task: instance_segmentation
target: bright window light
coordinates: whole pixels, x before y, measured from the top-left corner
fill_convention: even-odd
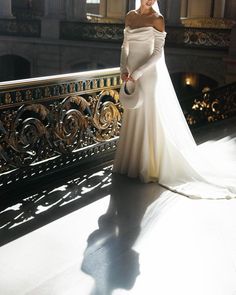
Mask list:
[[[89,4],[100,4],[100,0],[87,0],[86,3]]]

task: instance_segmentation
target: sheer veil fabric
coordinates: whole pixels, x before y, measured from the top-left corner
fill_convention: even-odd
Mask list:
[[[143,98],[143,105],[137,109],[124,111],[119,141],[112,171],[134,177],[138,177],[144,182],[156,182],[175,192],[194,198],[219,199],[236,198],[236,140],[228,138],[217,142],[208,143],[197,146],[182,111],[166,66],[164,54],[164,45],[166,33],[158,31],[152,27],[144,27],[133,29],[126,27],[124,31],[124,40],[121,53],[121,72],[129,72],[137,79],[136,84]],[[159,13],[158,3],[154,9]]]

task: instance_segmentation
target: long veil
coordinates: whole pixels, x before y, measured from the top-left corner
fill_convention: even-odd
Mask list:
[[[156,66],[157,67],[158,79],[155,90],[157,99],[157,106],[155,112],[158,113],[157,118],[159,118],[156,124],[159,125],[162,135],[161,141],[163,147],[161,152],[160,163],[159,183],[172,191],[194,198],[217,199],[236,198],[236,140],[232,138],[225,138],[218,142],[210,142],[197,146],[185,118],[174,89],[166,64],[163,49],[163,54]],[[160,14],[158,3],[156,1],[152,8]],[[135,7],[139,8],[141,4],[141,0],[137,0]]]
[[[197,146],[184,116],[173,86],[165,61],[164,53],[157,65],[159,75],[156,87],[156,95],[158,99],[157,106],[155,111],[159,113],[159,122],[162,132],[162,137],[163,147],[160,162],[160,174],[159,183],[174,191],[193,198],[220,199],[236,197],[236,142],[235,138],[226,138],[219,141],[213,141]]]

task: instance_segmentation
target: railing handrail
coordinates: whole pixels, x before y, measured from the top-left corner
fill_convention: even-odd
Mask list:
[[[64,74],[54,75],[39,77],[23,79],[0,82],[0,91],[3,90],[8,90],[14,88],[32,86],[39,86],[43,84],[54,84],[59,83],[65,81],[80,80],[97,78],[104,77],[115,74],[119,73],[119,67],[115,67],[113,68],[104,69],[85,71],[72,73]]]

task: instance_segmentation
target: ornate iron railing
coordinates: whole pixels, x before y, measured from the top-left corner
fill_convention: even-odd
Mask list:
[[[118,42],[122,42],[123,36],[124,24],[102,23],[87,23],[75,22],[63,21],[60,25],[60,38],[67,40],[74,40],[95,41]]]
[[[0,19],[0,35],[14,36],[31,37],[36,37],[40,38],[41,34],[41,21],[36,19],[32,20],[14,19]]]
[[[0,187],[13,182],[34,176],[34,177],[49,173],[62,168],[84,162],[89,158],[90,160],[115,149],[117,136],[119,135],[119,130],[122,110],[119,103],[118,90],[120,83],[119,69],[104,70],[87,72],[76,74],[72,74],[43,78],[0,83]]]
[[[102,70],[32,79],[0,83],[0,188],[16,182],[30,179],[51,173],[71,166],[104,158],[108,155],[112,156],[116,148],[116,142],[118,138],[123,110],[119,102],[119,96],[118,92],[121,82],[118,68]],[[236,115],[236,82],[209,92],[180,101],[189,126],[193,127],[231,117]]]
[[[198,47],[204,48],[225,49],[229,49],[230,39],[230,35],[231,29],[200,28],[174,27],[166,27],[167,34],[167,40],[166,45],[169,46]],[[65,22],[61,22],[60,27],[60,38],[68,40],[83,40],[98,41],[121,42],[123,38],[123,34],[124,24],[95,23]]]
[[[167,27],[167,46],[191,47],[211,49],[219,49],[228,50],[230,43],[230,35],[231,29],[226,29],[204,28],[171,27]]]
[[[222,49],[226,50],[229,48],[230,40],[230,35],[231,29],[201,28],[196,28],[180,26],[180,27],[166,27],[167,35],[167,39],[166,46],[195,47],[213,49]],[[84,23],[78,22],[60,21],[60,39],[80,41],[92,41],[115,42],[122,43],[123,35],[124,24],[104,23]],[[36,19],[0,19],[0,35],[2,35],[32,37],[41,37],[41,21]]]
[[[180,100],[181,105],[186,117],[187,121],[190,126],[195,127],[217,121],[226,119],[231,117],[236,116],[236,82],[231,84],[223,86],[207,92]]]

